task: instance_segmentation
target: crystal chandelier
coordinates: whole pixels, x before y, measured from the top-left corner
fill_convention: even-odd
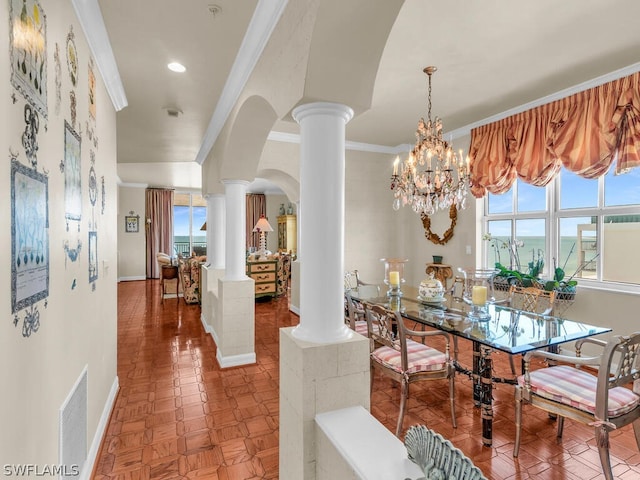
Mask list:
[[[401,206],[410,205],[413,211],[424,216],[430,216],[439,210],[450,209],[454,204],[457,209],[465,209],[469,180],[469,159],[462,156],[462,150],[456,153],[449,142],[443,139],[442,122],[438,116],[432,121],[431,110],[431,76],[438,69],[434,66],[428,66],[423,71],[428,75],[428,120],[420,119],[416,133],[416,143],[408,158],[400,165],[399,157],[395,159],[391,181],[391,188],[394,192],[393,208],[398,211]]]

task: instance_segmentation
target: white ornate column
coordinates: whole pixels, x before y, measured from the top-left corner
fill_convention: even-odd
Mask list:
[[[316,476],[316,444],[314,418],[319,413],[359,405],[368,410],[370,406],[369,384],[369,344],[368,339],[351,331],[344,323],[343,259],[344,241],[345,136],[346,124],[354,113],[348,106],[330,103],[313,103],[298,107],[292,112],[301,129],[300,190],[301,195],[298,213],[299,236],[298,255],[303,251],[300,261],[300,324],[294,328],[280,329],[280,441],[279,456],[281,480],[314,480]]]
[[[213,333],[217,348],[216,358],[222,368],[255,363],[255,303],[254,280],[245,275],[246,257],[246,232],[245,228],[246,208],[245,198],[248,182],[243,180],[224,180],[225,192],[225,269],[224,276],[218,280],[218,292],[216,314],[216,328]]]
[[[300,106],[293,111],[293,117],[300,125],[301,132],[300,187],[300,200],[304,213],[300,220],[300,243],[305,252],[301,265],[300,306],[300,323],[293,333],[294,337],[311,342],[328,343],[342,339],[350,334],[344,322],[344,293],[343,289],[344,259],[345,140],[346,123],[353,117],[353,110],[345,105],[319,102]]]
[[[207,263],[202,267],[201,284],[201,320],[206,331],[212,335],[216,342],[217,334],[221,329],[220,318],[218,314],[219,280],[224,276],[225,258],[225,196],[221,194],[210,194],[205,196],[207,203]]]
[[[300,237],[301,227],[300,220],[302,216],[301,203],[299,200],[295,202],[296,204],[297,219],[296,240],[296,259],[291,264],[291,283],[290,287],[289,310],[300,316],[300,275],[301,253],[303,246],[301,243],[301,235]]]
[[[222,194],[212,194],[207,197],[207,259],[212,268],[217,269],[225,269],[225,234],[226,230],[225,209],[225,196]]]
[[[226,267],[225,280],[242,280],[246,278],[245,270],[246,258],[246,193],[249,182],[244,180],[222,180],[225,187],[226,226],[225,243],[225,265]]]

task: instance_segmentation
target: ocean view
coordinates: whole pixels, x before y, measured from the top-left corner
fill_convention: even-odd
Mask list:
[[[528,263],[537,258],[538,251],[542,253],[546,271],[551,272],[554,267],[553,258],[549,258],[545,251],[545,237],[533,236],[527,237],[519,237],[518,240],[524,243],[517,250],[519,255],[521,268],[519,269],[524,272],[528,271]],[[580,255],[577,237],[563,237],[561,241],[560,257],[556,262],[556,266],[563,268],[567,277],[572,276],[580,264]],[[508,268],[510,263],[509,250],[506,248],[490,248],[488,251],[488,266],[493,266],[497,261]],[[591,260],[595,255],[595,250],[591,249],[585,250],[583,258],[585,262]],[[493,243],[496,239],[506,241],[506,238],[498,237],[494,237],[493,241],[485,241],[489,244]],[[585,242],[584,248],[592,246],[590,242]],[[502,246],[502,242],[498,241],[497,244]]]

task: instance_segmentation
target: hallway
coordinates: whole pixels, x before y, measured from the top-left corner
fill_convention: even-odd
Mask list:
[[[199,305],[186,305],[182,299],[160,299],[159,282],[155,280],[118,283],[118,372],[120,389],[94,470],[95,480],[163,480],[200,478],[213,480],[278,479],[279,361],[278,337],[280,328],[297,324],[299,317],[289,312],[287,297],[255,305],[257,365],[220,370],[215,359],[215,344],[202,328]],[[541,412],[526,408],[520,457],[514,461],[512,454],[514,432],[512,387],[501,384],[494,391],[494,444],[492,448],[481,447],[481,418],[471,399],[471,381],[460,374],[456,379],[458,429],[452,429],[447,400],[447,385],[430,382],[427,387],[412,386],[404,428],[415,423],[425,424],[448,438],[480,467],[487,477],[495,480],[536,479],[586,480],[603,478],[592,429],[567,421],[561,444],[556,443],[554,423]],[[611,434],[611,452],[616,478],[630,480],[640,477],[640,453],[636,447],[632,427],[628,426]],[[398,410],[399,390],[388,380],[375,377],[371,411],[389,430],[394,431]],[[508,363],[503,355],[495,355],[497,374],[509,371]],[[469,364],[471,352],[465,342],[461,342],[461,363]]]

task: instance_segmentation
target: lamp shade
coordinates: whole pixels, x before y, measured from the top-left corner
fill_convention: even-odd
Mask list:
[[[254,227],[252,232],[271,232],[274,230],[273,229],[269,223],[264,215],[261,215],[258,221]]]

